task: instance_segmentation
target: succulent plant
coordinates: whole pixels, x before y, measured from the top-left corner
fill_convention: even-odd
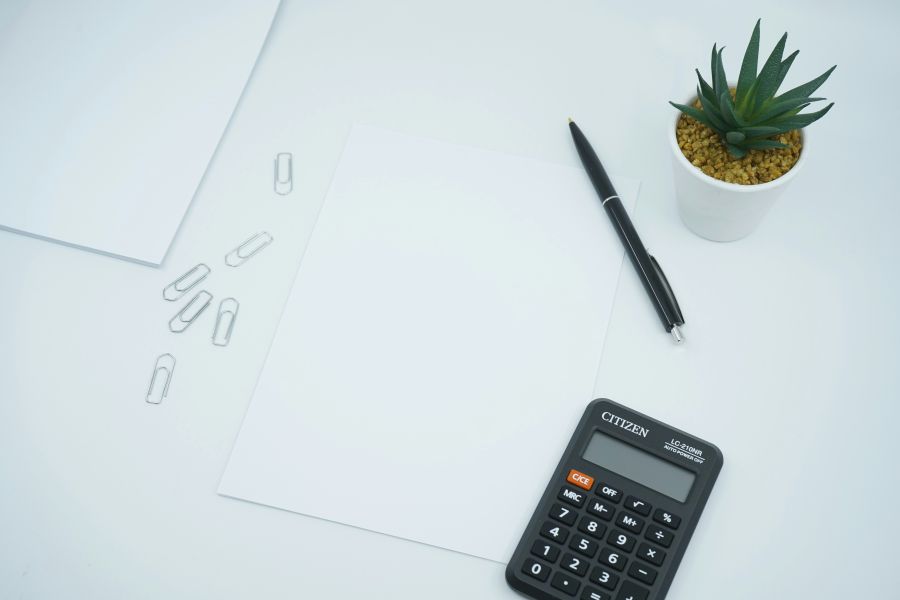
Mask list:
[[[751,149],[781,148],[786,146],[771,137],[793,130],[803,128],[822,117],[832,108],[833,102],[819,111],[801,114],[802,109],[825,98],[809,97],[822,85],[837,66],[833,66],[817,78],[777,96],[777,92],[799,51],[795,51],[782,60],[788,33],[783,35],[764,64],[757,74],[759,48],[760,24],[758,19],[745,52],[734,96],[729,88],[722,60],[722,50],[713,45],[711,60],[711,86],[695,68],[699,83],[697,93],[702,109],[670,102],[674,107],[717,132],[731,155],[737,158],[743,157]]]

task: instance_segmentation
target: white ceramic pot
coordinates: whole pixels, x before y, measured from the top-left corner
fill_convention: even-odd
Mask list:
[[[669,127],[669,136],[673,159],[675,189],[680,215],[686,226],[696,234],[710,240],[724,242],[738,240],[750,234],[759,224],[767,212],[805,163],[807,154],[806,131],[801,131],[803,143],[800,158],[787,173],[770,182],[752,185],[743,185],[724,182],[707,175],[689,162],[678,146],[675,126],[682,113],[678,112],[674,121]]]

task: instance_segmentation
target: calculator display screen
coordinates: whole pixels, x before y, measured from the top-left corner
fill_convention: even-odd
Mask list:
[[[689,471],[624,442],[599,432],[595,432],[583,454],[585,460],[623,476],[681,502],[687,499],[696,476]]]

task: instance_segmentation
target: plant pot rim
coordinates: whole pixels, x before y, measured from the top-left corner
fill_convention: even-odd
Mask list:
[[[671,148],[678,162],[696,177],[717,188],[731,192],[744,193],[760,192],[784,185],[789,182],[806,162],[807,152],[807,135],[805,129],[800,129],[802,144],[800,155],[797,161],[788,172],[771,181],[759,184],[740,184],[727,182],[711,177],[695,166],[686,158],[678,144],[677,137],[677,124],[683,113],[676,110],[677,114],[674,121],[669,125],[669,136]],[[695,95],[686,104],[691,106],[696,99]]]

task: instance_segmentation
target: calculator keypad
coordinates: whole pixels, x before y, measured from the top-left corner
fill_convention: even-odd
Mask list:
[[[571,468],[557,496],[558,502],[552,503],[547,519],[539,531],[540,537],[533,544],[530,557],[524,561],[522,572],[538,581],[547,582],[565,595],[586,600],[647,600],[650,588],[659,578],[658,569],[664,565],[667,554],[664,548],[671,548],[681,518],[661,507],[653,507],[646,501],[602,482],[596,482],[593,476]]]

